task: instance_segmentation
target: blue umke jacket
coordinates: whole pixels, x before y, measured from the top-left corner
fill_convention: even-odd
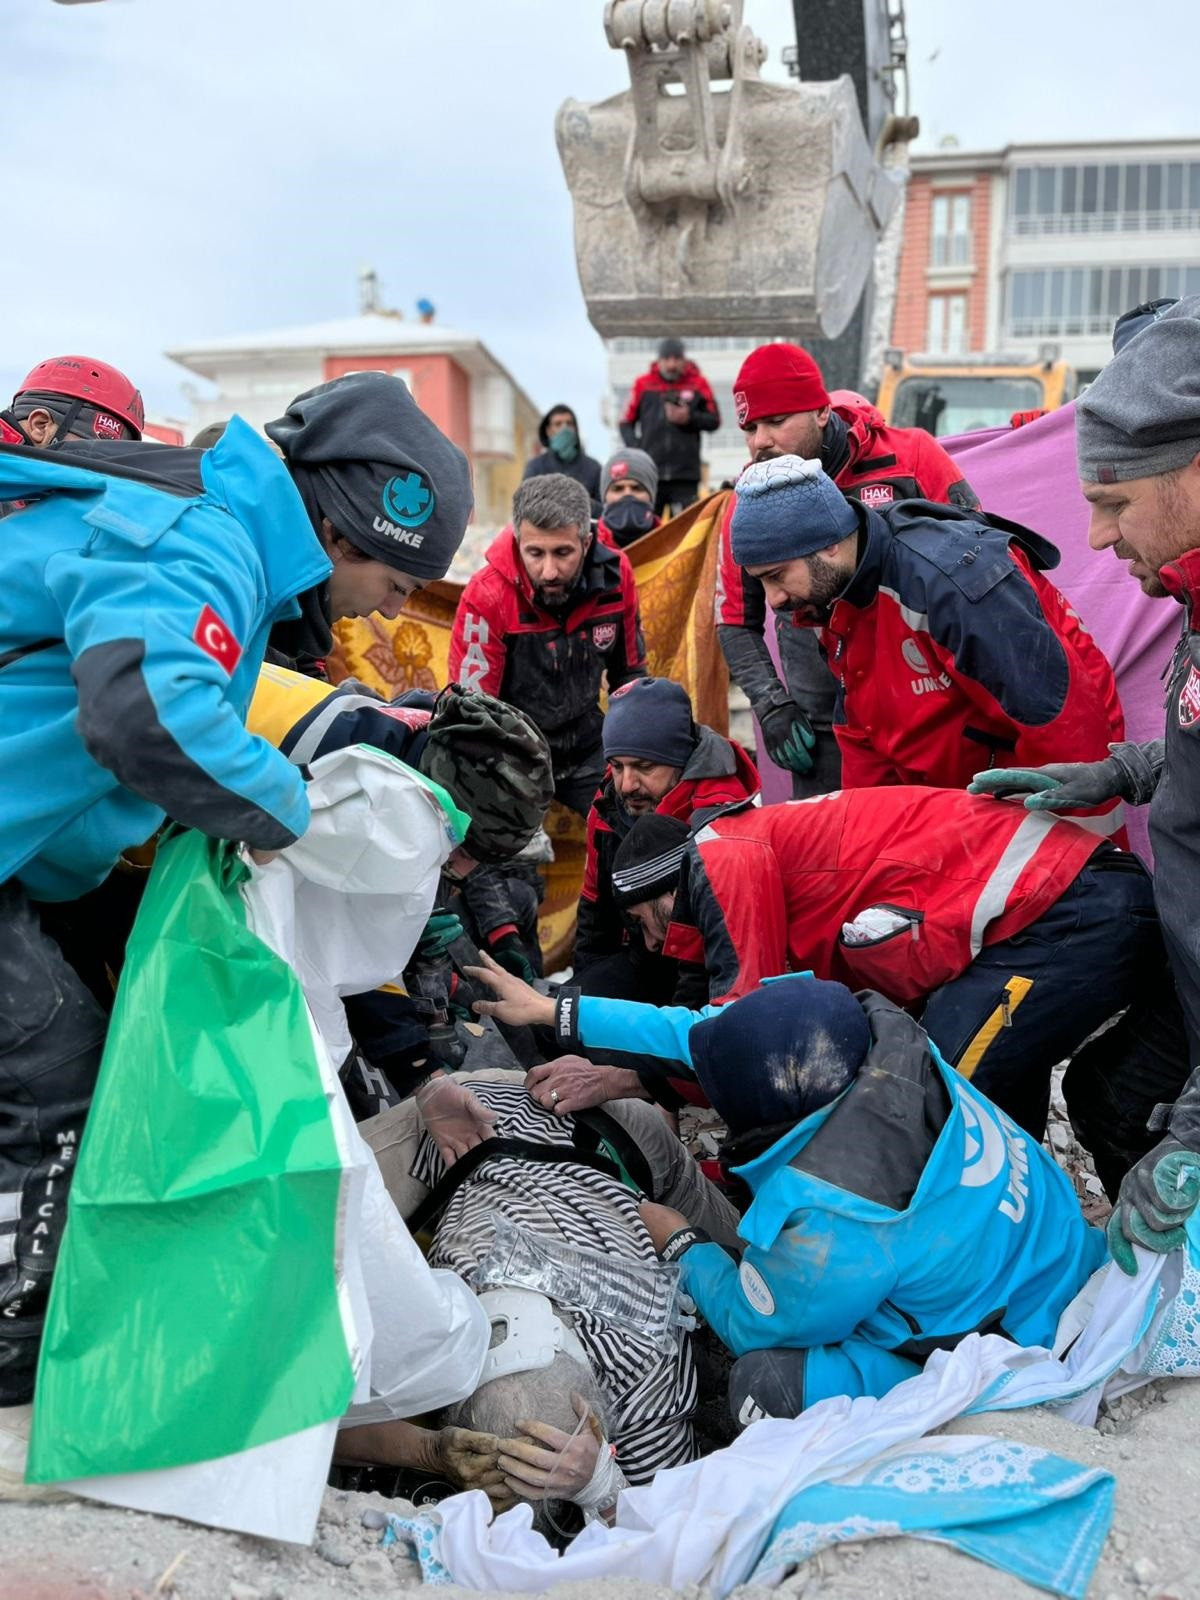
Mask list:
[[[736,1355],[768,1348],[812,1349],[851,1340],[922,1363],[935,1348],[949,1348],[974,1330],[1000,1333],[1023,1345],[1051,1344],[1061,1312],[1105,1258],[1103,1234],[1085,1223],[1070,1180],[1046,1151],[946,1064],[917,1022],[884,998],[865,991],[860,996],[874,1042],[855,1080],[836,1101],[805,1118],[751,1161],[735,1169],[754,1196],[738,1230],[746,1245],[740,1263],[713,1241],[693,1243],[679,1258],[685,1287],[714,1331]],[[651,1008],[583,997],[576,1026],[584,1048],[620,1038],[662,1058],[673,1074],[692,1069],[688,1032],[717,1009]],[[798,973],[772,982],[806,982],[811,975]],[[806,1404],[822,1396],[807,1385]],[[884,1363],[894,1383],[897,1364]]]
[[[236,417],[217,446],[206,452],[130,443],[77,452],[0,448],[0,499],[25,502],[0,525],[0,882],[16,877],[34,899],[72,900],[101,882],[125,849],[147,840],[165,817],[269,850],[291,843],[308,825],[303,776],[282,755],[243,726],[272,622],[299,614],[297,596],[325,580],[330,568],[286,468],[266,442]]]

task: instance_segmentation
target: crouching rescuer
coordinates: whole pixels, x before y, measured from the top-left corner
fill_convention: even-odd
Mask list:
[[[1084,1222],[1070,1181],[1045,1150],[951,1069],[916,1021],[877,994],[796,975],[770,981],[740,1001],[701,1014],[623,1004],[628,1031],[693,1074],[730,1129],[721,1162],[749,1202],[739,1226],[741,1257],[714,1242],[681,1211],[645,1202],[640,1212],[663,1259],[681,1264],[683,1287],[736,1360],[729,1380],[731,1413],[743,1426],[763,1416],[790,1417],[830,1395],[879,1396],[918,1372],[933,1351],[952,1348],[971,1332],[998,1333],[1024,1346],[1052,1344],[1061,1312],[1105,1259],[1104,1235]]]

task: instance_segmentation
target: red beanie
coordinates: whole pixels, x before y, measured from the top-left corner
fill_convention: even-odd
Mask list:
[[[758,418],[818,410],[831,403],[821,372],[814,358],[799,346],[787,343],[773,343],[759,347],[745,359],[735,380],[733,392],[737,421],[743,427]]]

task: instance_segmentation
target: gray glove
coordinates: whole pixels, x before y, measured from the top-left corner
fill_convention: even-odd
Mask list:
[[[1052,764],[1034,768],[995,768],[975,774],[967,792],[1001,799],[1024,794],[1026,808],[1032,810],[1055,810],[1095,807],[1115,798],[1129,799],[1127,773],[1113,757],[1089,763]]]
[[[803,775],[813,772],[814,763],[811,752],[816,742],[816,736],[804,712],[793,701],[785,701],[758,717],[769,756],[776,765]]]
[[[1137,1266],[1132,1244],[1136,1243],[1162,1254],[1186,1243],[1185,1223],[1200,1202],[1200,1153],[1190,1150],[1170,1133],[1129,1170],[1121,1184],[1117,1204],[1107,1226],[1107,1242],[1114,1261],[1127,1275],[1136,1276]]]

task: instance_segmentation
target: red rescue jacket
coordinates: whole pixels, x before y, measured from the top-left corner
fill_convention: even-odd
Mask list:
[[[846,789],[896,783],[960,788],[980,769],[1103,759],[1125,731],[1113,670],[1070,606],[1040,569],[1058,565],[1058,550],[1037,535],[1005,520],[912,500],[881,515],[864,511],[865,541],[858,569],[821,632],[821,644],[840,690],[833,723],[843,758],[842,781]],[[1115,801],[1095,820],[1103,833],[1120,829],[1124,815]]]
[[[525,711],[545,734],[557,765],[566,764],[595,750],[601,743],[600,685],[605,674],[610,691],[647,671],[634,572],[625,554],[600,538],[593,538],[569,610],[551,612],[537,603],[510,526],[502,530],[487,551],[485,564],[466,584],[455,615],[449,653],[449,680],[492,693]]]
[[[856,989],[874,988],[901,1005],[919,1001],[963,972],[983,948],[1013,936],[1038,919],[1065,891],[1103,841],[1073,822],[954,790],[898,787],[880,790],[847,790],[763,808],[746,806],[703,826],[689,843],[675,912],[663,953],[705,963],[713,1003],[747,995],[766,977],[803,969]],[[876,909],[889,928],[877,937],[863,937],[863,915]]]
[[[876,407],[866,402],[835,405],[834,410],[848,428],[849,458],[834,477],[834,482],[848,496],[876,509],[904,499],[918,498],[949,503],[971,510],[980,503],[956,464],[932,435],[921,429],[901,429],[889,427]],[[732,497],[723,516],[715,617],[717,624],[763,629],[767,610],[761,581],[746,574],[733,559],[730,530],[735,501]]]
[[[714,431],[720,424],[719,408],[708,381],[695,363],[688,360],[679,379],[669,382],[663,378],[655,362],[635,380],[620,422],[620,432],[625,445],[644,449],[657,465],[661,480],[697,481],[700,476],[700,433]],[[690,408],[688,423],[678,425],[667,420],[664,407],[668,395]]]
[[[608,771],[589,813],[584,880],[579,903],[574,963],[578,973],[598,960],[615,953],[633,935],[614,900],[612,890],[612,864],[618,847],[633,819],[627,819],[618,806],[611,775]],[[678,783],[658,802],[657,812],[689,823],[696,812],[739,802],[760,793],[759,772],[741,746],[702,725],[697,728],[698,743]]]

